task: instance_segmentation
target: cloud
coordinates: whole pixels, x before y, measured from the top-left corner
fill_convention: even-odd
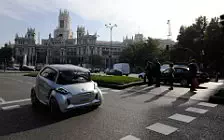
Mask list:
[[[190,25],[198,16],[203,15],[210,17],[218,16],[222,14],[223,8],[222,6],[224,3],[222,0],[187,0],[143,0],[31,0],[8,0],[6,1],[2,1],[0,5],[0,14],[6,15],[15,19],[20,20],[25,19],[25,17],[33,12],[38,12],[43,14],[49,12],[57,12],[61,8],[65,8],[87,20],[96,20],[100,21],[104,24],[109,22],[118,24],[118,28],[114,31],[114,35],[117,39],[121,40],[122,36],[128,34],[129,36],[139,31],[143,33],[147,36],[150,36],[158,38],[166,38],[168,31],[167,20],[170,19],[171,21],[171,26],[173,37],[175,40],[179,30],[180,25]],[[108,31],[102,26],[102,28],[96,29],[101,34],[105,35]]]

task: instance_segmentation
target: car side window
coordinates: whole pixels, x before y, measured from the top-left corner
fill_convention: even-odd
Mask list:
[[[182,69],[175,69],[175,72],[178,73],[183,73],[185,71]]]
[[[49,80],[54,81],[55,81],[57,74],[58,73],[54,70],[50,68],[46,68],[46,69],[42,71],[40,75]]]

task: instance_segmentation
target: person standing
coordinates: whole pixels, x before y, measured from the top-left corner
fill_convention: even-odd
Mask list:
[[[152,85],[152,62],[148,61],[147,60],[146,71],[146,76],[148,80],[148,86]]]
[[[161,70],[160,72],[161,66],[158,60],[159,59],[155,59],[154,68],[155,75],[156,81],[156,87],[160,87],[160,82]]]
[[[173,90],[174,74],[175,70],[174,71],[173,64],[174,63],[170,63],[169,66],[169,80],[170,86],[169,90]]]
[[[190,91],[196,91],[197,81],[196,77],[198,69],[198,67],[196,63],[195,59],[192,59],[190,64],[188,65],[189,69],[189,75],[190,73],[189,77],[191,81],[191,84]]]

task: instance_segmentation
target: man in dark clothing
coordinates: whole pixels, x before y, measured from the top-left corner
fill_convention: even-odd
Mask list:
[[[160,72],[161,66],[158,60],[159,59],[156,59],[154,65],[154,72],[156,80],[156,87],[160,87],[160,80],[161,70]]]
[[[168,66],[170,66],[169,71],[169,80],[170,86],[169,90],[173,90],[174,74],[174,70],[175,71],[173,67],[173,63],[169,63],[171,64]]]
[[[152,62],[148,61],[146,65],[146,69],[145,67],[146,71],[146,76],[148,80],[148,85],[149,87],[152,83]]]
[[[190,90],[192,91],[196,91],[195,83],[194,83],[196,79],[195,79],[197,74],[198,68],[198,67],[195,60],[193,59],[192,59],[190,64],[188,65],[189,69],[189,76],[191,77],[189,77],[191,81],[191,86]]]

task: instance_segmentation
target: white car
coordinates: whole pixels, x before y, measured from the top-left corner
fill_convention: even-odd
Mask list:
[[[46,66],[41,70],[37,76],[36,80],[36,84],[34,86],[31,90],[31,98],[32,106],[36,108],[39,104],[43,104],[49,106],[52,113],[66,112],[75,108],[86,106],[93,106],[97,107],[101,105],[103,100],[103,96],[101,91],[95,82],[91,80],[90,71],[84,68],[72,65],[52,65]]]

